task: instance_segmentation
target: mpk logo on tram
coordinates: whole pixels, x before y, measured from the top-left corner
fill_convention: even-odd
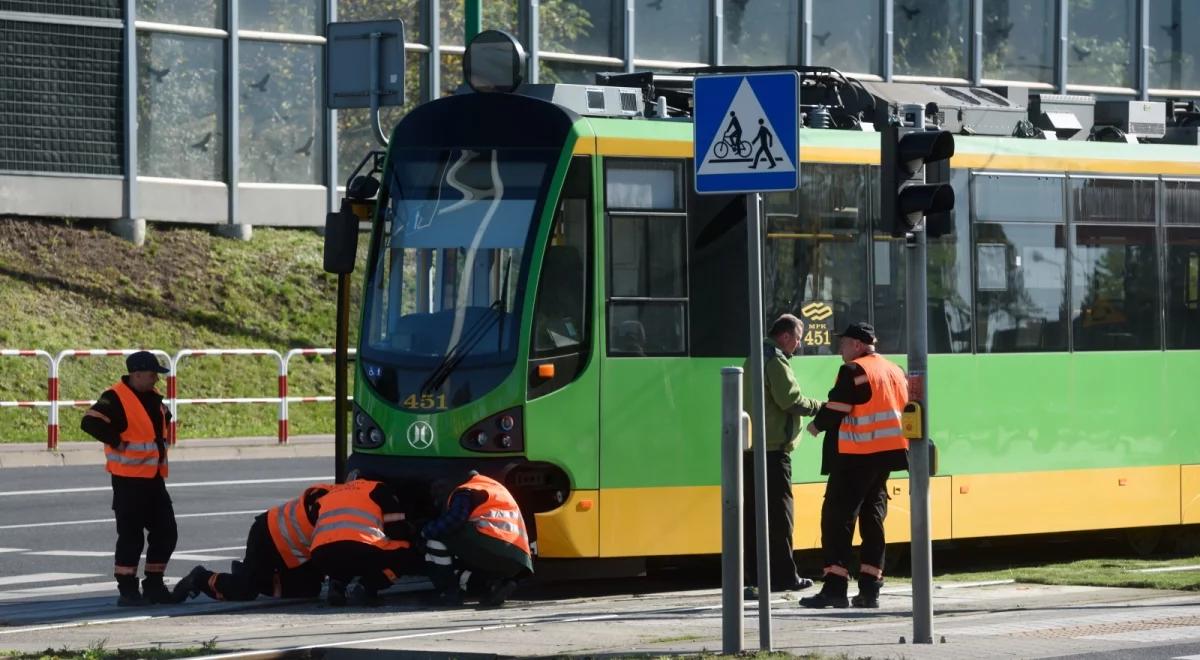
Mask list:
[[[428,422],[422,421],[417,421],[410,425],[407,431],[407,441],[414,449],[427,449],[432,445],[435,437],[433,428]]]

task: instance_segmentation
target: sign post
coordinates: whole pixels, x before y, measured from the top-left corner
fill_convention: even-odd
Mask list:
[[[760,650],[771,650],[770,585],[764,421],[762,274],[762,192],[796,190],[799,178],[799,75],[793,71],[697,76],[694,83],[694,174],[696,191],[700,194],[746,193],[746,202],[749,285],[749,408],[753,438],[753,479],[755,494]],[[742,529],[735,534],[723,534],[723,539],[742,538]]]

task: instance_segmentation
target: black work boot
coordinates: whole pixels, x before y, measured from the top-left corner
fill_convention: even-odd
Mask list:
[[[172,604],[175,602],[172,593],[164,585],[162,573],[147,573],[142,581],[142,591],[144,600],[154,604]]]
[[[345,595],[348,604],[352,606],[377,606],[382,605],[382,597],[379,596],[377,589],[373,586],[362,582],[360,578],[355,578],[345,586]]]
[[[327,596],[326,594],[327,605],[334,607],[342,607],[347,604],[346,583],[333,578],[329,578]]]
[[[820,592],[812,596],[800,599],[799,606],[807,608],[820,609],[828,607],[839,608],[845,608],[849,606],[849,602],[847,598],[847,590],[848,582],[846,578],[827,573],[824,578],[824,583]]]
[[[851,603],[854,607],[863,608],[879,608],[878,596],[883,585],[883,580],[878,580],[871,576],[861,576],[858,582],[859,593],[851,599]]]
[[[172,602],[176,603],[180,603],[190,598],[193,598],[202,593],[202,586],[207,583],[212,573],[202,566],[196,566],[183,578],[175,585],[172,591]]]
[[[507,599],[517,587],[517,582],[510,578],[506,578],[495,581],[489,586],[488,593],[480,599],[480,607],[487,608],[493,608],[502,606]]]
[[[143,606],[149,604],[142,597],[139,591],[138,578],[133,575],[120,575],[115,577],[118,585],[119,595],[116,604],[122,607],[134,607]]]

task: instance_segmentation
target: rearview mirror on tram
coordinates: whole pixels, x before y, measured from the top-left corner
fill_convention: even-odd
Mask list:
[[[505,93],[514,91],[522,82],[526,64],[526,54],[520,43],[513,35],[501,30],[488,30],[480,33],[470,41],[466,49],[463,61],[464,78],[473,90],[481,93],[496,92]]]

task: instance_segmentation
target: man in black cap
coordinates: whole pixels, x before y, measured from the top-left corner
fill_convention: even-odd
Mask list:
[[[126,606],[172,602],[172,596],[163,583],[163,574],[177,543],[177,529],[172,503],[165,485],[168,469],[166,439],[170,414],[155,387],[160,374],[168,372],[149,351],[137,351],[126,358],[128,374],[101,395],[95,404],[86,412],[81,424],[82,429],[105,445],[106,469],[111,475],[114,510],[118,535],[115,552],[114,572],[120,595],[116,604]],[[142,589],[139,594],[137,570],[144,542],[148,544]]]
[[[854,527],[857,519],[862,540],[858,581],[859,592],[852,602],[855,607],[876,608],[883,577],[885,547],[884,526],[888,499],[886,483],[892,470],[907,470],[908,442],[903,433],[901,415],[908,398],[907,378],[903,370],[875,352],[876,335],[872,325],[860,322],[849,325],[840,335],[839,350],[844,363],[824,405],[807,428],[811,434],[825,433],[821,472],[828,477],[821,517],[824,586],[819,594],[801,599],[800,606],[809,608],[848,607],[851,603],[847,594]]]

